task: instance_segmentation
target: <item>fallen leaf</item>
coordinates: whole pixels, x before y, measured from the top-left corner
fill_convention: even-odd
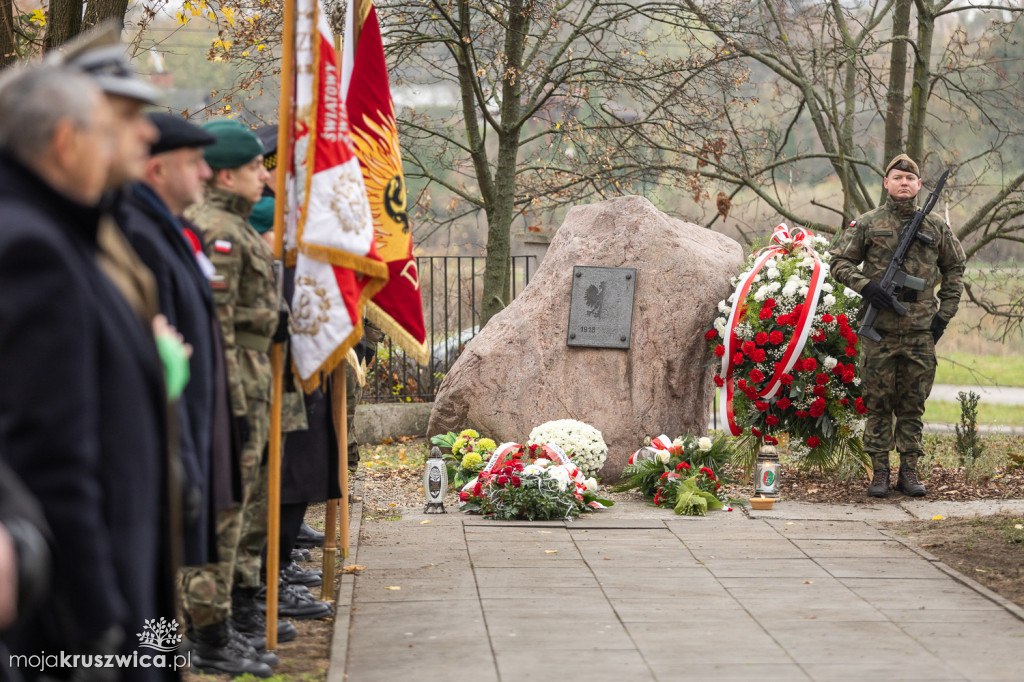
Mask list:
[[[539,530],[541,531],[537,531],[541,534],[551,534],[552,532],[553,531]]]
[[[401,590],[401,586],[385,586],[384,589],[389,590]]]
[[[941,543],[924,543],[919,545],[920,547],[925,548],[930,547],[941,546]]]
[[[549,554],[553,554],[558,552],[558,550],[545,550],[545,553]]]
[[[1020,524],[1015,524],[1014,528],[1019,530],[1024,529],[1024,525]]]
[[[339,569],[339,572],[353,574],[365,570],[364,566],[356,564],[347,565]]]
[[[988,571],[984,569],[977,568],[973,569],[977,572],[982,573],[987,573]]]
[[[810,494],[818,492],[820,490],[817,488],[812,488],[806,491],[808,492],[806,493]]]
[[[944,520],[944,516],[942,515],[933,515],[932,518],[932,520]]]
[[[431,522],[428,518],[428,520],[424,520],[420,522],[420,525],[428,524]]]
[[[789,525],[794,525],[794,522],[788,522],[784,525],[791,526]]]
[[[806,580],[802,583],[805,584],[814,584],[814,581],[812,580]]]

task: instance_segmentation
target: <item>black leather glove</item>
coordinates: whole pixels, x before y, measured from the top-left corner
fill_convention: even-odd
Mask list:
[[[948,324],[948,320],[944,320],[937,313],[933,318],[930,324],[930,330],[936,343],[941,338]]]
[[[279,321],[272,340],[275,343],[282,343],[288,341],[289,337],[289,330],[288,326],[289,318],[289,313],[285,310],[281,310],[279,313]]]
[[[250,424],[247,415],[236,415],[234,419],[237,433],[241,441],[241,445],[244,447],[249,441],[251,429],[250,428]]]
[[[870,280],[863,288],[861,292],[862,297],[878,310],[893,309],[892,299],[879,285]]]

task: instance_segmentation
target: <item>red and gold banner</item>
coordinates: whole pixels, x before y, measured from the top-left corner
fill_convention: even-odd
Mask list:
[[[412,251],[412,236],[407,209],[406,191],[393,102],[391,96],[380,31],[375,9],[371,0],[348,0],[342,64],[342,87],[356,153],[359,159],[373,219],[373,234],[377,253],[387,265],[389,276],[386,286],[373,297],[366,310],[367,317],[397,343],[411,357],[424,366],[429,360],[417,267]]]

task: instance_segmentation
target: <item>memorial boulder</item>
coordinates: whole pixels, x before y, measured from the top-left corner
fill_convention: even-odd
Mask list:
[[[630,196],[572,208],[554,237],[542,264],[524,291],[471,341],[448,373],[437,394],[428,427],[430,435],[472,427],[499,441],[524,441],[534,426],[555,419],[577,419],[599,428],[610,450],[601,476],[610,481],[618,478],[629,456],[647,435],[703,433],[709,423],[714,371],[703,334],[716,313],[718,302],[731,294],[730,279],[743,265],[742,247],[729,237],[661,213],[644,197]],[[627,348],[570,346],[570,299],[576,266],[635,269]]]

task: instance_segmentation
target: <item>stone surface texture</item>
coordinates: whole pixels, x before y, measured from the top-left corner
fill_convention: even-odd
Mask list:
[[[554,237],[544,261],[524,291],[475,337],[449,372],[437,393],[428,428],[429,435],[471,427],[498,441],[524,442],[534,427],[549,420],[572,418],[598,427],[610,449],[601,476],[605,480],[616,480],[629,457],[646,436],[706,432],[714,386],[703,334],[716,311],[717,303],[731,293],[730,279],[743,266],[742,246],[728,237],[662,213],[643,197],[629,196],[572,208]],[[570,347],[566,345],[572,274],[574,265],[637,268],[630,348],[626,350]]]

